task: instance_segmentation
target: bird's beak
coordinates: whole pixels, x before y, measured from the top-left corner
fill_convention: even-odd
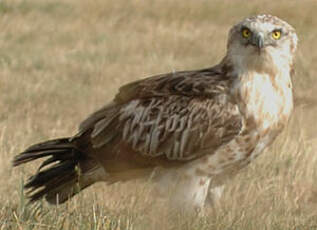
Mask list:
[[[262,50],[264,46],[264,35],[262,33],[258,33],[260,34],[255,35],[253,41],[252,40],[253,45],[257,47],[258,48],[258,52],[260,56]]]

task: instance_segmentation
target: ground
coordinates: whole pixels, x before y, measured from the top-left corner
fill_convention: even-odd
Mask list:
[[[164,229],[244,229],[317,229],[317,166],[317,139],[315,121],[316,108],[314,104],[316,84],[314,80],[317,69],[316,29],[317,23],[317,2],[313,0],[291,1],[286,0],[274,1],[166,0],[97,0],[93,1],[79,0],[2,0],[0,4],[0,155],[0,229]],[[158,210],[153,210],[149,204],[146,186],[135,182],[108,187],[101,183],[90,188],[66,204],[58,207],[48,205],[45,201],[29,207],[23,193],[22,183],[34,170],[38,162],[16,169],[11,166],[11,158],[31,144],[48,139],[75,134],[79,122],[92,112],[111,100],[120,85],[146,76],[173,71],[203,68],[216,64],[224,56],[228,29],[235,23],[247,16],[259,13],[268,13],[281,17],[296,28],[300,39],[296,64],[296,73],[293,78],[296,97],[296,110],[289,125],[273,146],[229,183],[217,205],[198,218],[191,219],[181,216],[168,221],[162,221]]]

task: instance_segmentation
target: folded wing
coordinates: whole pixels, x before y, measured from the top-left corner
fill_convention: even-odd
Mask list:
[[[92,146],[96,149],[111,149],[122,154],[136,153],[141,156],[153,158],[162,156],[169,160],[185,161],[195,159],[205,154],[210,154],[221,145],[229,141],[241,131],[241,116],[235,103],[229,95],[231,81],[220,68],[216,68],[192,71],[179,72],[161,75],[131,83],[120,88],[120,90],[113,103],[92,114],[88,119],[81,124],[80,130],[84,132],[90,129]]]

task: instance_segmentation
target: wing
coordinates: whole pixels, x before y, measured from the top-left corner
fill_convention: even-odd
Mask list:
[[[210,154],[221,145],[229,141],[240,132],[242,121],[237,105],[232,100],[229,94],[231,78],[227,76],[218,68],[214,68],[197,71],[191,71],[179,72],[156,76],[128,84],[122,87],[112,103],[93,114],[87,120],[83,122],[80,128],[83,132],[91,129],[91,143],[95,149],[111,146],[119,151],[122,146],[127,146],[132,150],[144,156],[153,157],[164,156],[169,159],[176,160],[191,160],[206,154]]]

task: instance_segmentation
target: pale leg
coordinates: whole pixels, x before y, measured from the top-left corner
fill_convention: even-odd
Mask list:
[[[225,186],[225,184],[214,187],[210,186],[206,200],[206,205],[210,207],[213,207],[218,201],[221,197],[223,193]]]
[[[201,210],[204,206],[208,192],[210,180],[208,177],[191,174],[188,169],[174,169],[170,170],[161,170],[155,177],[156,186],[156,190],[160,196],[166,199],[171,207],[187,212]]]

